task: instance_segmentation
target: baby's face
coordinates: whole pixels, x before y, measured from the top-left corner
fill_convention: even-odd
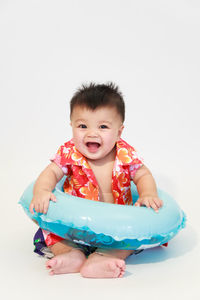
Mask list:
[[[73,134],[73,140],[77,149],[86,157],[91,160],[103,160],[111,154],[115,155],[115,145],[117,141],[120,137],[123,129],[122,121],[120,116],[115,107],[107,107],[99,108],[95,110],[91,110],[84,107],[76,106],[73,110],[71,117],[71,123]]]

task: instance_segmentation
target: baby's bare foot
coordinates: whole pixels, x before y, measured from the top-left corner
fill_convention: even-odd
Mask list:
[[[80,250],[74,249],[69,252],[62,254],[56,256],[48,261],[47,261],[46,265],[47,269],[51,269],[50,270],[49,274],[52,275],[56,274],[60,274],[75,273],[80,272],[80,270],[82,266],[86,259],[85,255]]]
[[[83,277],[96,278],[122,278],[125,272],[125,264],[124,260],[109,256],[106,256],[95,253],[93,253],[88,259],[83,266],[80,271],[80,272]]]

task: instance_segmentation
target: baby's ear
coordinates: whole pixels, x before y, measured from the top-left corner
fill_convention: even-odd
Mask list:
[[[119,129],[118,136],[119,140],[121,138],[122,132],[124,128],[124,124],[122,124]]]

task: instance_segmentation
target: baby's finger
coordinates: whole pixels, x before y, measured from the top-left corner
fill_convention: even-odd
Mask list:
[[[32,202],[29,207],[30,212],[33,214],[34,214],[34,209],[33,211],[34,205]]]
[[[163,205],[163,201],[162,200],[158,198],[157,207],[158,205],[160,209]]]
[[[43,213],[46,214],[48,211],[49,206],[49,202],[45,202],[47,203],[44,203],[43,209]]]
[[[162,201],[158,198],[154,198],[153,200],[156,205],[158,209],[162,207]]]
[[[35,211],[38,212],[39,212],[39,208],[38,204],[35,203],[34,206]]]
[[[143,198],[138,198],[138,199],[135,204],[137,206],[142,206],[143,204]]]
[[[43,205],[45,204],[41,203],[38,205],[38,211],[39,213],[43,213]]]
[[[147,198],[143,200],[143,205],[144,205],[148,208],[150,208],[151,207],[150,202],[148,198]]]
[[[151,206],[155,211],[156,212],[158,212],[159,207],[158,207],[156,203],[152,200],[150,204]]]
[[[54,202],[57,202],[56,196],[52,193],[51,192],[50,199],[51,200]]]
[[[134,205],[138,207],[140,207],[140,205],[139,198],[135,203]]]

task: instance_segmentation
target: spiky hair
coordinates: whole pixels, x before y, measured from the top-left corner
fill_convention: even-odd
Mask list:
[[[125,105],[122,94],[119,90],[118,86],[111,82],[110,82],[106,84],[96,84],[92,82],[87,85],[88,84],[81,84],[83,85],[79,88],[77,90],[73,96],[70,102],[70,115],[71,115],[75,106],[80,106],[85,107],[92,110],[103,107],[107,106],[108,107],[115,107],[120,115],[122,119],[123,122],[125,118]]]

